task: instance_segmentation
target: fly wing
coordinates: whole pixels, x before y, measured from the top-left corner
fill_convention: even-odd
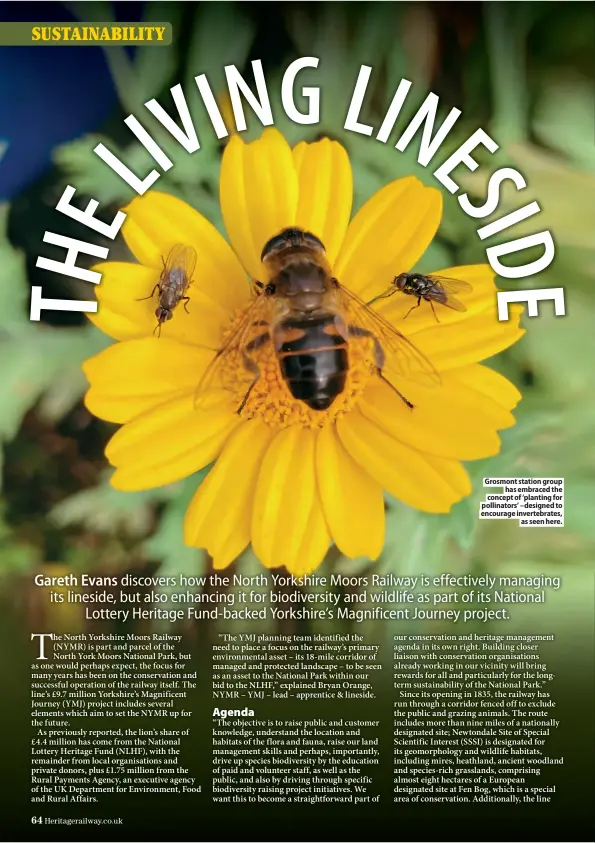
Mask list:
[[[164,267],[162,278],[166,281],[171,278],[179,289],[178,291],[181,296],[184,293],[191,280],[197,264],[197,254],[194,248],[180,244],[175,244],[168,254]]]
[[[465,292],[469,292],[473,289],[472,285],[465,281],[459,279],[431,274],[427,276],[431,281],[437,284],[448,294],[459,294]]]
[[[343,311],[343,318],[347,317],[349,323],[362,329],[376,340],[380,345],[385,357],[383,372],[388,378],[392,374],[426,385],[438,385],[441,381],[439,374],[432,364],[416,347],[413,343],[377,312],[359,298],[356,294],[344,287],[339,286],[336,291],[338,300]]]
[[[437,301],[442,305],[456,311],[462,312],[466,311],[467,307],[452,294],[454,294],[472,291],[472,286],[465,281],[448,277],[433,275],[429,275],[428,278],[434,285],[434,293],[430,292],[427,298],[433,301]]]
[[[186,269],[186,273],[189,284],[193,277],[196,268],[197,262],[197,253],[195,249],[191,247],[186,246],[185,257],[184,255]]]
[[[221,347],[216,351],[212,360],[200,379],[195,391],[194,400],[195,409],[204,408],[213,393],[224,389],[240,391],[245,382],[247,390],[255,377],[246,364],[256,356],[250,348],[250,343],[257,337],[270,332],[270,324],[274,309],[273,299],[263,294],[257,294],[245,312],[241,321],[234,328]]]

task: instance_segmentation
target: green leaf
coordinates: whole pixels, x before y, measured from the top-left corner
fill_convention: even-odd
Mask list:
[[[255,35],[254,25],[241,7],[233,3],[211,3],[197,5],[188,53],[188,60],[186,72],[186,84],[188,88],[196,88],[194,77],[204,72],[215,93],[222,93],[226,88],[225,66],[233,64],[239,69],[243,67],[248,57]]]
[[[6,544],[0,544],[0,576],[20,574],[21,575],[26,574],[41,562],[41,554],[38,548],[27,544],[12,541]]]
[[[576,290],[572,290],[569,285],[567,302],[568,314],[565,318],[556,317],[549,306],[541,305],[540,315],[531,319],[529,329],[523,341],[525,354],[529,357],[536,375],[558,395],[569,401],[582,403],[585,395],[591,395],[595,387],[595,372],[588,349],[595,331],[595,315],[590,297]],[[548,278],[556,276],[548,273]]]
[[[26,322],[17,329],[18,323],[13,328],[13,335],[0,336],[0,381],[2,385],[2,401],[0,407],[0,442],[10,440],[16,435],[24,415],[44,393],[54,387],[43,410],[48,418],[56,419],[62,411],[67,412],[80,397],[86,388],[86,381],[79,376],[82,361],[106,345],[106,338],[92,326],[81,329],[54,329],[38,323]]]
[[[22,325],[29,325],[28,303],[29,295],[29,287],[27,281],[25,255],[14,249],[7,236],[7,226],[10,207],[8,203],[0,202],[0,337],[3,330],[13,333]]]
[[[171,45],[162,47],[142,46],[135,47],[132,69],[134,80],[136,104],[130,100],[130,110],[134,111],[150,99],[159,96],[174,79],[178,63],[178,49],[180,25],[183,5],[176,3],[153,1],[144,5],[144,23],[149,24],[163,22],[171,23],[173,31],[173,40]],[[150,113],[143,110],[143,116]],[[141,117],[137,112],[136,116]]]
[[[516,238],[542,230],[551,229],[556,245],[594,249],[593,222],[595,218],[595,173],[573,169],[563,158],[551,154],[530,143],[511,143],[504,148],[509,163],[515,165],[527,181],[527,185],[520,196],[515,187],[508,184],[503,185],[499,207],[495,213],[482,221],[484,225],[510,210],[524,206],[534,200],[538,201],[541,211],[538,217],[533,216],[517,224],[490,245]],[[480,167],[476,173],[461,173],[459,180],[465,190],[477,196],[485,197],[488,179],[493,171],[493,166],[489,168]]]
[[[13,532],[12,528],[7,522],[5,516],[6,502],[0,499],[0,577],[25,574],[41,562],[41,553],[38,548],[20,541]],[[0,472],[1,470],[2,453],[0,449]]]
[[[497,3],[485,3],[484,8],[486,38],[490,63],[490,70],[493,111],[491,120],[494,136],[506,143],[524,141],[528,133],[528,88],[526,78],[526,31],[513,4]]]
[[[474,493],[456,504],[447,516],[442,516],[445,528],[449,536],[464,550],[469,550],[473,547],[480,522],[478,516],[478,502],[481,498],[480,487],[480,480],[475,485]]]
[[[396,501],[387,495],[391,503],[386,514],[386,538],[385,547],[378,564],[378,573],[394,572],[402,576],[417,576],[423,573],[431,573],[442,568],[445,562],[444,551],[446,532],[439,516],[434,516],[419,512]]]
[[[191,499],[207,473],[206,469],[186,479],[175,487],[175,494],[166,505],[155,533],[143,543],[143,547],[148,557],[160,562],[160,575],[167,576],[175,576],[181,573],[197,575],[204,571],[205,559],[204,552],[185,545],[183,539],[183,527],[185,514]]]
[[[122,107],[128,113],[136,113],[147,100],[158,95],[174,76],[178,61],[177,37],[182,10],[180,4],[155,2],[145,4],[145,22],[149,24],[157,22],[171,22],[174,35],[172,45],[160,47],[136,45],[131,59],[126,48],[112,43],[105,45],[101,44]],[[116,22],[111,4],[104,2],[74,2],[66,4],[79,20],[87,22]]]
[[[199,164],[201,168],[208,169],[204,160],[213,161],[219,150],[220,142],[217,138],[197,88],[195,77],[204,74],[214,95],[218,100],[220,109],[228,93],[224,67],[232,64],[241,71],[245,66],[255,35],[254,26],[241,7],[230,2],[225,4],[215,3],[197,4],[187,53],[184,80],[184,92],[194,124],[197,128],[201,144],[200,156],[203,160]],[[216,170],[213,175],[217,180],[218,174]],[[229,131],[235,127],[227,125]],[[251,77],[248,71],[247,80]]]
[[[107,478],[94,488],[84,490],[67,498],[54,507],[49,514],[50,520],[60,527],[80,525],[97,532],[111,534],[121,530],[130,537],[140,537],[147,534],[151,528],[153,519],[153,503],[163,500],[164,490],[152,490],[137,492],[123,492],[112,487]]]
[[[593,103],[595,99],[595,87],[592,81],[577,75],[547,76],[542,81],[542,89],[535,108],[534,123],[535,134],[546,145],[569,157],[580,168],[595,172],[595,145],[593,141]]]
[[[52,160],[64,173],[66,180],[71,181],[81,193],[92,196],[104,205],[113,203],[123,205],[136,196],[134,190],[92,150],[101,142],[141,178],[153,169],[154,162],[147,150],[138,143],[133,143],[125,150],[119,149],[116,144],[106,137],[95,135],[87,135],[81,138],[56,147],[52,154]]]
[[[595,542],[595,520],[593,516],[593,499],[595,483],[593,477],[567,477],[565,481],[564,500],[564,522],[565,530],[591,542]]]

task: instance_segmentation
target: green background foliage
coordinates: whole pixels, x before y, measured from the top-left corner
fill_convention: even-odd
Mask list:
[[[108,215],[132,198],[129,188],[91,152],[100,139],[140,174],[151,168],[148,153],[131,138],[122,143],[121,119],[131,112],[139,117],[175,163],[157,186],[186,200],[222,229],[218,198],[218,179],[222,145],[214,135],[197,95],[193,77],[203,72],[224,102],[224,64],[246,68],[254,57],[264,61],[276,125],[292,143],[326,134],[341,141],[349,151],[355,175],[356,207],[392,179],[411,174],[438,188],[431,171],[480,125],[498,141],[501,150],[460,179],[468,193],[482,197],[489,174],[506,163],[521,170],[529,185],[521,195],[505,195],[505,212],[537,198],[543,213],[514,229],[514,237],[549,227],[556,241],[557,257],[548,271],[522,282],[528,287],[564,286],[568,316],[556,319],[549,304],[542,305],[540,317],[524,320],[529,332],[519,344],[490,362],[519,386],[524,395],[514,428],[504,432],[499,456],[469,465],[475,492],[445,516],[425,516],[387,497],[387,544],[376,569],[411,574],[444,570],[491,570],[500,565],[529,567],[536,572],[590,562],[595,541],[592,507],[595,460],[595,374],[589,349],[595,330],[595,146],[593,142],[592,5],[579,3],[477,3],[467,16],[442,3],[286,4],[279,14],[281,51],[249,3],[153,4],[147,6],[152,20],[168,19],[182,36],[168,49],[137,48],[133,58],[122,48],[108,47],[105,53],[122,108],[117,141],[111,124],[54,149],[53,160],[58,180],[99,201]],[[86,385],[79,364],[111,342],[89,324],[57,325],[29,322],[26,258],[7,238],[8,206],[0,207],[0,447],[4,482],[0,510],[0,587],[45,562],[92,572],[161,566],[163,573],[199,573],[210,565],[202,552],[183,547],[181,527],[186,505],[205,472],[170,487],[133,494],[112,490],[102,449],[115,427],[91,418],[81,403]],[[417,140],[404,152],[341,129],[360,64],[375,68],[362,120],[378,127],[402,76],[414,83],[399,125],[403,127],[430,90],[441,96],[441,120],[452,106],[463,112],[428,171],[416,164]],[[482,476],[491,475],[564,477],[566,481],[566,528],[521,530],[516,522],[483,522],[477,518]],[[461,263],[485,262],[485,246],[476,235],[477,224],[462,213],[455,198],[444,191],[444,218],[438,236],[418,265],[423,271]],[[285,117],[280,104],[280,81],[285,66],[298,55],[318,55],[321,66],[299,80],[322,87],[322,120],[318,126],[296,126]],[[201,139],[201,151],[189,156],[141,106],[154,96],[167,108],[171,84],[182,83]],[[109,3],[71,4],[82,20],[110,20]],[[360,574],[368,560],[345,560],[331,550],[324,568]],[[91,296],[83,283],[74,282],[66,292],[77,297]],[[246,135],[255,137],[261,129],[252,118]],[[255,561],[249,552],[239,564],[252,570]],[[519,285],[501,280],[504,289]]]

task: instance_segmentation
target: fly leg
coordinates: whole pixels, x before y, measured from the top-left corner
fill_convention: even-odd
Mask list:
[[[246,352],[256,351],[262,347],[270,338],[269,334],[265,333],[256,337],[247,344],[245,352],[243,354],[243,363],[246,369],[254,377],[245,394],[240,406],[236,412],[239,416],[244,408],[254,387],[258,381],[261,373],[259,368],[255,361]]]
[[[374,344],[374,353],[376,369],[377,374],[384,382],[388,384],[391,388],[399,397],[407,407],[414,410],[414,405],[384,376],[382,371],[385,364],[385,355],[381,345],[373,333],[361,327],[349,324],[348,329],[349,336],[356,337],[363,337],[372,339]]]
[[[433,301],[430,298],[430,304],[436,320],[439,324],[440,320],[438,318],[438,317],[435,310]]]
[[[184,308],[187,314],[188,313],[189,313],[187,306],[187,302],[190,301],[190,297],[186,296],[182,298],[182,300],[184,303]]]
[[[416,305],[412,306],[405,316],[402,318],[405,319],[412,311],[413,310],[419,308],[420,304],[421,304],[422,296],[418,296],[418,300]],[[434,314],[435,316],[435,311]]]
[[[376,296],[366,303],[368,307],[374,304],[379,301],[392,297],[397,291],[397,289],[393,283],[389,289],[382,293]]]
[[[152,292],[149,296],[137,299],[135,300],[139,301],[146,300],[150,299],[154,297],[155,291],[160,289],[160,283],[156,284],[152,291]]]
[[[376,296],[372,299],[365,303],[369,306],[383,299],[389,298],[397,292],[403,288],[397,283],[405,276],[402,274],[395,277],[388,288],[382,293]]]

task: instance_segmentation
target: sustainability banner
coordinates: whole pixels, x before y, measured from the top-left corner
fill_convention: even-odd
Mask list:
[[[588,2],[149,2],[0,2],[0,758],[0,837],[7,841],[590,841],[594,840],[595,418],[593,342],[595,331],[595,11]]]

